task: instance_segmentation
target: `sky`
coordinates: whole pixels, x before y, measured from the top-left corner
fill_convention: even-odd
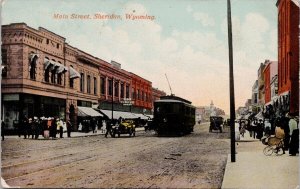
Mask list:
[[[121,63],[122,69],[132,72],[152,82],[152,86],[164,91],[169,95],[171,92],[165,74],[167,75],[173,94],[189,100],[196,106],[209,106],[212,100],[214,105],[222,109],[228,114],[230,109],[229,92],[229,70],[227,20],[227,0],[221,0],[113,0],[16,0],[3,0],[2,5],[1,17],[2,25],[12,23],[23,22],[33,28],[43,27],[57,34],[66,38],[66,42],[73,46],[108,62],[115,61]],[[252,87],[257,77],[257,71],[261,62],[268,60],[277,60],[277,13],[276,0],[231,0],[233,47],[233,59],[235,98],[235,107],[244,106],[247,99],[251,98]],[[95,14],[108,15],[120,15],[120,19],[93,19]],[[126,15],[147,15],[155,19],[126,19]],[[71,14],[90,15],[91,19],[71,19]],[[67,19],[56,19],[54,14],[67,15]]]

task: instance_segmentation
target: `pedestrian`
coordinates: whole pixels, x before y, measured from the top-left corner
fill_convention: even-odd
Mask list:
[[[57,122],[56,118],[53,118],[52,122],[51,123],[51,131],[50,129],[51,134],[50,134],[52,138],[52,139],[56,138],[57,130]]]
[[[257,133],[256,138],[260,140],[261,140],[261,139],[263,136],[263,131],[264,131],[262,119],[259,119],[259,121],[256,128]]]
[[[31,134],[32,136],[32,140],[34,138],[33,135],[33,119],[31,118],[29,118],[28,125],[28,133],[27,134],[29,135],[27,135],[29,139]]]
[[[297,153],[299,153],[299,133],[298,124],[295,118],[296,117],[291,117],[291,119],[289,121],[289,127],[290,133],[289,133],[291,137],[289,145],[289,152],[290,156],[296,156]]]
[[[279,118],[276,123],[275,132],[275,137],[279,139],[284,141],[285,135],[283,127],[283,124],[280,120]],[[283,154],[285,154],[285,150],[284,145],[279,146],[278,148],[282,148],[283,152]],[[276,149],[278,150],[280,149]]]
[[[58,121],[58,125],[60,136],[60,138],[63,138],[63,122],[60,118]]]
[[[271,134],[271,124],[269,120],[265,119],[264,126],[264,132],[265,132],[264,136],[270,136]]]
[[[24,137],[25,140],[27,137],[28,132],[29,128],[29,121],[26,115],[25,114],[21,122],[21,126],[20,127],[22,128],[21,131],[23,133]]]
[[[33,138],[38,139],[40,132],[40,122],[38,118],[36,117],[34,117],[33,126],[33,134],[35,137]]]
[[[50,117],[45,120],[44,131],[44,137],[45,139],[49,139],[49,131],[51,127],[51,118]]]
[[[113,122],[111,119],[106,125],[106,129],[105,138],[106,136],[106,139],[109,132],[111,136],[112,135],[111,131]]]
[[[66,126],[67,128],[67,137],[71,137],[72,124],[70,120],[67,120]]]
[[[2,141],[4,141],[5,133],[4,129],[5,131],[5,124],[3,120],[1,122],[1,131]]]
[[[96,125],[94,118],[91,118],[90,123],[92,128],[92,132],[95,133],[95,129]]]

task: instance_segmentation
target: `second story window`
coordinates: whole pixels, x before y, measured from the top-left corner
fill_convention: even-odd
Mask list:
[[[103,77],[101,77],[100,82],[100,86],[101,94],[105,95],[104,94],[106,93],[105,88],[106,90],[106,85],[105,78]]]
[[[140,90],[138,88],[137,93],[137,100],[140,100]]]
[[[136,89],[132,88],[132,97],[135,101],[136,97],[135,90]]]
[[[121,83],[121,98],[124,98],[124,83]]]
[[[129,98],[129,87],[130,86],[126,85],[126,98]]]
[[[30,58],[29,65],[29,67],[30,79],[35,80],[36,80],[36,68],[38,56],[36,54],[32,54]]]
[[[69,82],[70,88],[74,88],[74,77],[73,79],[70,75]],[[71,69],[74,67],[71,65],[70,68]]]
[[[97,79],[98,78],[94,77],[94,94],[97,95]]]
[[[112,83],[112,79],[109,79],[108,82],[108,95],[112,95],[113,88]]]
[[[85,82],[84,77],[84,73],[81,73],[80,84],[80,92],[84,92],[84,80]]]
[[[1,53],[2,59],[1,72],[2,78],[8,77],[7,76],[7,61],[8,63],[7,58],[7,49],[2,49],[2,55]]]
[[[89,93],[90,95],[91,91],[91,78],[89,74],[87,77],[87,93]]]
[[[119,82],[115,82],[114,87],[115,91],[114,92],[115,97],[118,97],[119,95]]]

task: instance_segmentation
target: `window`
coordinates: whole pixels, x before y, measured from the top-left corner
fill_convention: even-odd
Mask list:
[[[141,99],[143,102],[144,100],[144,91],[142,91],[141,96],[142,94]]]
[[[105,85],[106,86],[105,78],[103,77],[101,77],[100,82],[101,87],[100,85],[101,93],[102,94],[104,95],[106,93],[105,89],[106,89]]]
[[[59,45],[60,46],[57,42],[57,49],[59,49]]]
[[[70,88],[74,88],[74,78],[69,78],[69,82]],[[74,68],[73,67],[72,64],[70,67]]]
[[[126,98],[129,98],[129,87],[130,86],[126,85]]]
[[[2,74],[1,72],[2,77],[7,77],[7,49],[2,49],[2,55],[1,53],[2,57],[2,61],[1,70]]]
[[[98,78],[94,77],[94,94],[97,95],[97,79]]]
[[[36,62],[38,58],[37,56],[32,57],[34,58],[30,58],[29,65],[30,79],[35,80],[36,80]]]
[[[48,66],[45,70],[45,73],[44,78],[45,82],[49,82],[50,72],[50,67],[52,66]],[[45,59],[49,60],[47,57]]]
[[[91,91],[91,78],[89,74],[87,77],[87,93],[89,93],[90,95]]]
[[[138,88],[137,93],[137,99],[140,100],[140,90]]]
[[[136,99],[135,89],[133,87],[132,89],[132,98],[135,99]]]
[[[51,83],[56,83],[56,74],[57,66],[53,65],[50,70],[51,70]],[[53,60],[52,60],[53,62],[55,61]]]
[[[49,39],[47,39],[46,42],[46,44],[49,44]]]
[[[121,98],[124,98],[124,83],[121,83]]]
[[[115,82],[114,87],[115,91],[114,92],[115,97],[118,97],[119,95],[119,82]]]
[[[84,92],[84,83],[85,81],[84,77],[84,73],[81,73],[80,86],[80,92]]]
[[[62,73],[63,72],[57,74],[57,84],[61,85],[62,83]],[[58,63],[62,64],[61,63],[61,62],[58,61]]]
[[[109,84],[108,89],[109,89],[108,94],[111,95],[112,95],[112,91],[113,87],[112,84],[112,79],[109,79],[108,82],[108,86]]]
[[[60,74],[57,74],[57,83],[61,85],[62,83],[62,73],[58,73]]]

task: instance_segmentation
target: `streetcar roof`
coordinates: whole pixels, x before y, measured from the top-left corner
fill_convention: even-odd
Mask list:
[[[190,104],[183,101],[170,99],[160,99],[162,100],[157,100],[154,102],[161,102],[166,103],[164,102],[169,103],[181,103],[189,106],[194,107],[194,106]]]

